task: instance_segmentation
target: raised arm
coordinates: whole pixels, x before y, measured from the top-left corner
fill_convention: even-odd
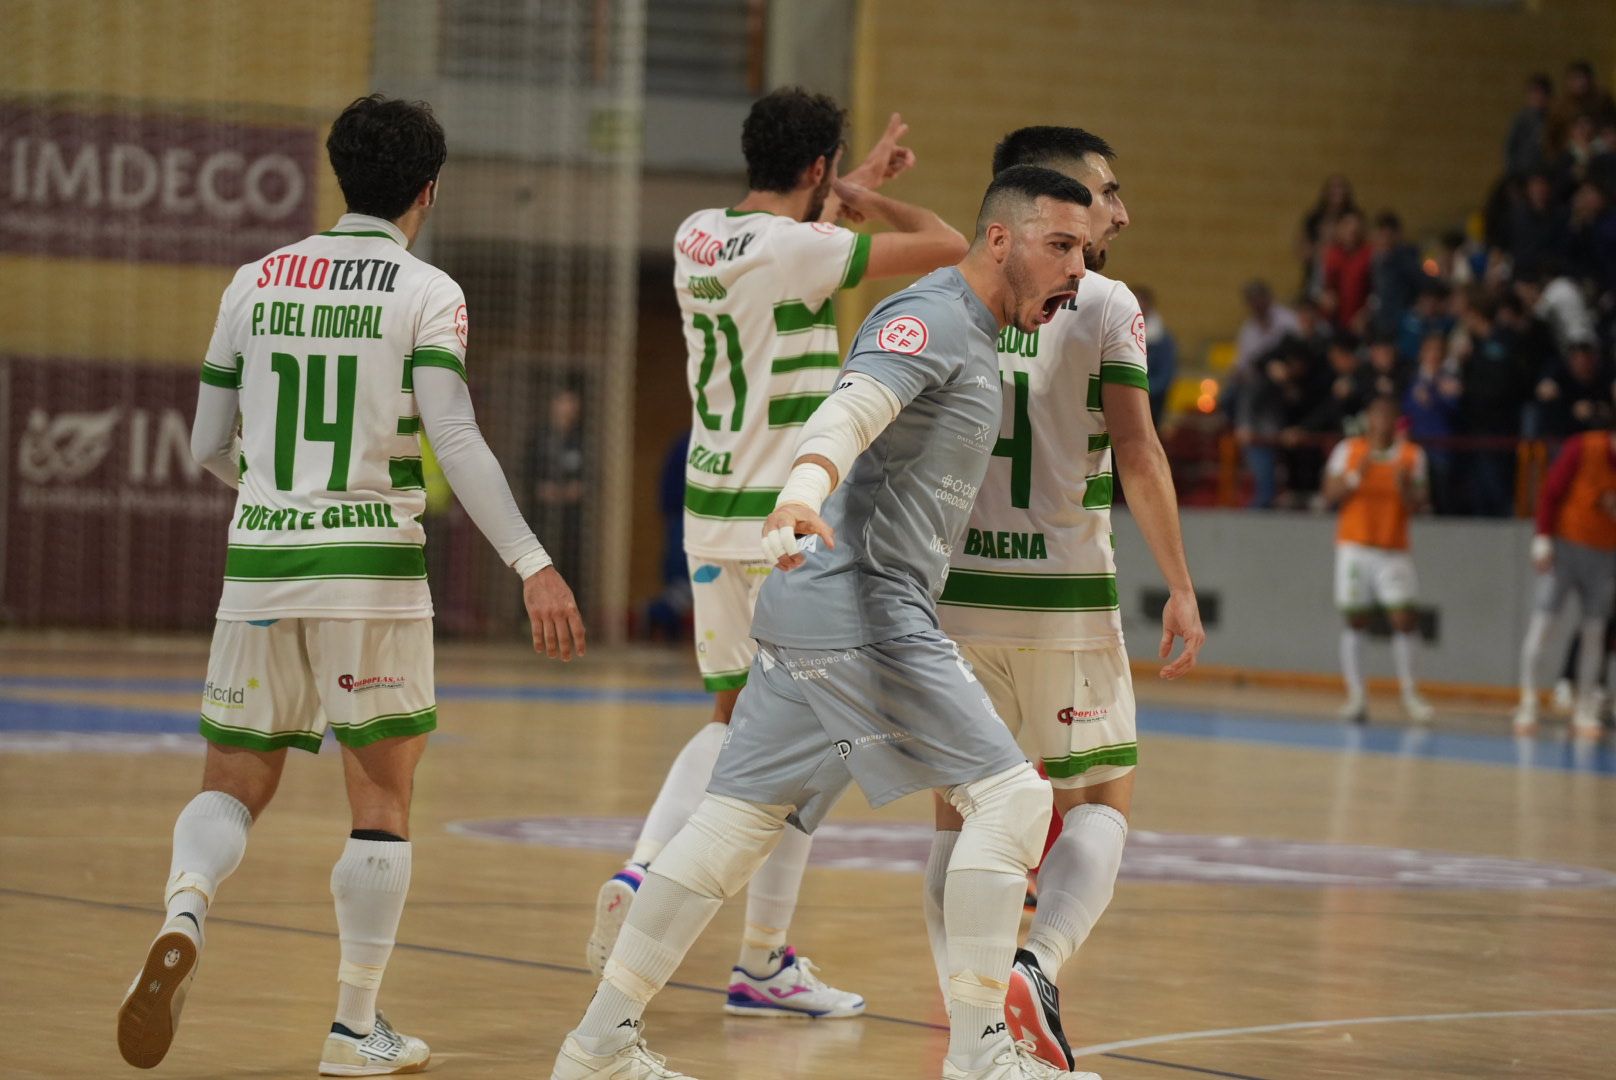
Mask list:
[[[849,217],[859,221],[874,219],[888,225],[890,230],[872,235],[865,277],[879,277],[922,274],[959,261],[969,247],[966,238],[932,211],[894,199],[845,180],[837,180],[834,189]]]

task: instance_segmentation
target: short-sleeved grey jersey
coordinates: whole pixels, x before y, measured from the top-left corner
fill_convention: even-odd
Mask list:
[[[894,421],[856,461],[821,513],[837,536],[834,550],[812,539],[805,547],[806,563],[792,572],[772,574],[761,591],[753,623],[753,637],[778,645],[805,648],[848,648],[939,628],[934,603],[943,586],[952,549],[960,541],[997,437],[1002,405],[996,350],[997,320],[956,269],[946,267],[880,303],[861,326],[843,371],[863,373],[887,386],[904,406]]]

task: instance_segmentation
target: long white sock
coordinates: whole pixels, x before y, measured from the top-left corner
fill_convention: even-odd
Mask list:
[[[330,877],[340,937],[339,996],[335,1020],[357,1034],[368,1034],[374,1026],[377,995],[395,940],[411,877],[412,846],[407,840],[366,840],[350,838]]]
[[[1522,643],[1521,654],[1520,686],[1522,704],[1535,707],[1537,691],[1535,678],[1544,640],[1551,623],[1550,613],[1534,609],[1530,617],[1528,627]]]
[[[944,899],[944,918],[950,975],[949,990],[950,1041],[947,1058],[962,1069],[976,1069],[1010,1044],[1004,1013],[1006,992],[1015,950],[1026,887],[1026,875],[976,869],[957,869],[948,873]]]
[[[778,972],[782,963],[789,929],[798,899],[812,844],[812,837],[789,825],[783,830],[780,841],[753,877],[748,886],[745,926],[737,965],[755,977],[766,978]]]
[[[1417,695],[1417,686],[1415,677],[1413,653],[1414,647],[1414,633],[1399,632],[1392,635],[1392,652],[1395,670],[1401,686],[1401,692],[1405,698]]]
[[[1351,627],[1343,628],[1340,640],[1340,658],[1343,678],[1350,701],[1361,702],[1365,696],[1365,689],[1361,670],[1360,657],[1362,632]]]
[[[1597,688],[1600,668],[1605,658],[1605,622],[1602,618],[1584,619],[1580,625],[1580,643],[1576,678],[1577,706],[1579,712],[1590,714],[1595,706],[1594,694]]]
[[[934,832],[925,872],[923,904],[928,938],[938,977],[941,994],[946,1005],[949,1000],[949,975],[948,939],[945,925],[944,904],[949,862],[960,834],[957,830],[946,831],[938,830]]]
[[[165,891],[166,917],[172,919],[183,912],[191,915],[200,925],[219,887],[238,867],[244,855],[252,818],[246,806],[232,796],[220,791],[204,791],[193,798],[183,809],[175,822],[170,873]]]
[[[648,865],[691,816],[703,799],[721,748],[727,725],[711,721],[695,733],[676,757],[649,812],[631,857],[632,862]]]
[[[652,870],[640,888],[604,972],[604,978],[573,1036],[588,1053],[607,1055],[637,1039],[646,1005],[663,987],[723,902],[721,896],[704,896]]]
[[[1064,817],[1064,829],[1040,868],[1038,904],[1026,946],[1035,955],[1043,972],[1052,980],[1082,944],[1112,898],[1127,833],[1127,820],[1119,811],[1099,803],[1076,806]]]

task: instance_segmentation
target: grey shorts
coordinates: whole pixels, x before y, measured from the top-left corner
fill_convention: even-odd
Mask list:
[[[1554,563],[1551,571],[1542,577],[1538,587],[1537,608],[1550,614],[1559,613],[1570,594],[1578,597],[1581,620],[1608,619],[1616,603],[1616,554],[1557,538],[1554,542]]]
[[[793,806],[792,824],[811,833],[852,780],[856,780],[873,808],[920,789],[951,787],[997,774],[1027,760],[952,640],[935,630],[847,650],[795,649],[763,643],[739,698],[707,791],[753,802]]]

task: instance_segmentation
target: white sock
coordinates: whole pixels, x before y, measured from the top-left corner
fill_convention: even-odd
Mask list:
[[[238,867],[244,855],[252,818],[246,806],[232,796],[220,791],[204,791],[193,798],[181,811],[174,825],[171,866],[165,897],[167,918],[172,919],[182,913],[189,913],[200,925],[219,887]]]
[[[1112,898],[1127,833],[1127,819],[1116,809],[1098,803],[1076,806],[1065,815],[1063,830],[1040,869],[1038,903],[1026,946],[1035,955],[1044,974],[1054,981],[1059,971],[1083,943]]]
[[[1365,691],[1360,662],[1361,641],[1363,636],[1361,631],[1348,627],[1343,629],[1340,640],[1340,658],[1343,676],[1349,701],[1360,702],[1364,700]]]
[[[976,1069],[1012,1043],[1005,1024],[1004,1005],[1026,889],[1026,875],[974,869],[958,869],[948,873],[944,899],[944,918],[950,975],[949,984],[950,1043],[947,1057],[959,1068]]]
[[[694,734],[672,763],[661,788],[648,814],[630,861],[648,865],[692,815],[704,797],[727,730],[727,725],[710,721]]]
[[[1605,622],[1602,618],[1584,619],[1580,626],[1580,644],[1576,677],[1577,709],[1583,713],[1589,713],[1597,706],[1594,695],[1598,688],[1598,675],[1605,656]]]
[[[604,978],[578,1027],[571,1034],[587,1053],[608,1055],[638,1039],[645,1005],[661,990],[724,901],[719,896],[704,896],[652,870],[642,884],[605,969]]]
[[[395,939],[411,877],[412,845],[406,840],[388,841],[350,839],[332,871],[331,882],[340,937],[339,996],[335,1020],[357,1034],[368,1034],[374,1027],[377,994]]]
[[[812,846],[812,837],[793,827],[787,825],[776,848],[763,863],[748,885],[747,905],[743,935],[737,966],[757,978],[767,978],[778,972],[782,964],[790,925],[798,899],[802,880]]]
[[[934,831],[931,849],[925,871],[923,903],[928,937],[943,999],[946,1005],[949,1000],[949,963],[944,911],[944,902],[949,862],[960,834],[957,830],[945,831]]]
[[[1392,652],[1396,674],[1400,682],[1402,695],[1406,698],[1417,697],[1417,687],[1414,672],[1413,654],[1414,644],[1414,633],[1398,632],[1392,635]]]
[[[1535,676],[1544,640],[1551,623],[1551,614],[1535,609],[1531,614],[1521,650],[1520,688],[1522,705],[1536,708],[1537,696]]]

